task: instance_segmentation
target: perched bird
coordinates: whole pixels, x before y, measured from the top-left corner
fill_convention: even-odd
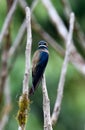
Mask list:
[[[35,90],[39,84],[43,76],[43,74],[45,70],[48,60],[49,56],[48,47],[47,43],[44,41],[40,41],[38,44],[38,48],[36,52],[34,54],[32,61],[32,87],[29,92],[29,95],[33,94]]]

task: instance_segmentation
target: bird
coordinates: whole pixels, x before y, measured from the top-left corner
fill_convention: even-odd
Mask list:
[[[34,54],[32,60],[32,86],[29,91],[29,95],[35,94],[34,93],[40,82],[42,80],[43,74],[47,65],[49,57],[48,45],[47,42],[46,42],[42,40],[38,42],[38,48]]]

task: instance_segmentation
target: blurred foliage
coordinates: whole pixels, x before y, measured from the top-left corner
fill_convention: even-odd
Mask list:
[[[64,93],[61,111],[57,125],[55,125],[54,130],[83,130],[85,125],[85,92],[85,77],[84,77],[78,72],[77,71],[72,64],[69,64],[67,73],[66,78]],[[18,125],[16,120],[16,116],[18,108],[18,100],[22,90],[22,84],[24,72],[25,62],[25,55],[24,50],[25,52],[26,35],[19,48],[19,53],[13,66],[13,68],[10,74],[10,79],[11,83],[10,90],[11,90],[12,102],[13,108],[9,116],[9,120],[5,128],[5,130],[17,129]],[[47,87],[50,100],[51,108],[51,114],[52,112],[55,101],[58,83],[59,81],[63,59],[59,56],[57,54],[49,45],[49,47],[50,56],[49,61],[46,70]],[[40,86],[35,93],[31,98],[32,104],[31,103],[31,108],[28,119],[27,128],[27,129],[36,130],[43,130],[43,116],[42,103],[42,99],[41,84]],[[48,15],[45,9],[41,3],[40,1],[34,12],[35,15],[37,19],[46,31],[51,35],[63,46],[64,46],[63,42],[62,42],[61,38],[56,31],[54,26],[52,25]],[[80,24],[81,28],[85,33],[85,0],[69,0],[70,3],[78,21]],[[19,6],[18,6],[13,18],[13,21],[11,25],[12,33],[12,42],[13,42],[16,36],[21,23],[22,23],[24,17],[25,17],[23,12]],[[0,31],[2,26],[6,15],[6,2],[3,0],[4,1],[0,1],[0,18],[1,16],[0,23]],[[65,16],[64,15],[62,6],[60,1],[52,0],[54,6],[64,21],[66,22]],[[32,54],[33,56],[33,52],[36,50],[37,46],[37,42],[42,38],[34,31],[33,32],[33,37]],[[29,5],[31,5],[32,1],[28,0]],[[31,85],[31,76],[30,78],[30,87]],[[1,56],[1,51],[0,54]]]

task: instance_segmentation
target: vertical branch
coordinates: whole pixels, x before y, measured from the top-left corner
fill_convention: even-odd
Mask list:
[[[9,76],[8,78],[7,76],[5,84],[5,89],[4,93],[5,97],[5,105],[3,109],[2,116],[2,118],[0,120],[0,129],[3,130],[5,126],[8,121],[9,117],[9,113],[10,113],[12,105],[11,107],[11,98],[9,86],[10,86],[9,80]]]
[[[17,114],[17,118],[19,125],[19,126],[18,130],[25,130],[28,113],[28,109],[29,109],[30,102],[28,98],[29,88],[28,83],[29,85],[30,71],[30,62],[31,48],[32,41],[31,30],[31,13],[29,7],[26,7],[26,18],[27,32],[27,41],[25,55],[26,59],[25,68],[25,72],[23,82],[23,87],[22,94],[19,99],[19,109]]]
[[[75,14],[71,13],[70,18],[70,26],[68,35],[67,40],[66,48],[66,52],[63,64],[61,72],[60,79],[58,87],[57,96],[54,108],[52,116],[52,124],[56,123],[57,122],[61,107],[61,104],[63,96],[64,86],[67,69],[67,67],[69,60],[69,58],[71,50],[70,45],[71,45],[72,37],[73,30],[74,24],[74,15]]]
[[[44,120],[44,130],[52,130],[52,127],[50,115],[50,101],[48,95],[47,89],[46,86],[45,75],[44,73],[42,81],[42,85],[43,99],[43,106]]]
[[[28,85],[30,73],[30,64],[31,50],[32,39],[31,32],[31,13],[29,8],[27,6],[26,9],[26,18],[27,32],[27,39],[26,50],[25,55],[26,53],[26,61],[25,66],[26,64],[25,69],[25,73],[23,83],[23,93],[27,93],[28,95]]]

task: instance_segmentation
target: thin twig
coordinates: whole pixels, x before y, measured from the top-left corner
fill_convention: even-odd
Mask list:
[[[58,13],[52,4],[50,0],[41,0],[45,7],[49,15],[50,19],[55,26],[62,38],[66,41],[66,39],[68,32],[66,28],[67,27],[65,27],[63,22],[58,14]]]
[[[2,41],[4,37],[4,36],[7,32],[11,19],[15,11],[17,6],[18,0],[14,0],[14,2],[11,8],[6,17],[5,21],[3,25],[2,30],[0,34],[0,46],[1,48]]]
[[[44,120],[44,130],[52,130],[52,127],[50,115],[50,100],[49,99],[47,90],[46,85],[45,75],[44,73],[42,81],[42,85],[43,99],[43,106]]]
[[[23,9],[25,12],[25,9],[28,5],[26,1],[27,0],[19,0],[19,3],[20,5]]]
[[[68,0],[61,0],[61,4],[63,5],[64,9],[64,13],[69,20],[69,14],[72,12],[70,4],[69,4]]]
[[[8,121],[9,117],[9,113],[11,110],[11,99],[9,86],[10,86],[9,82],[9,78],[8,76],[5,82],[5,94],[4,92],[5,98],[5,105],[3,109],[3,113],[2,118],[0,121],[0,130],[3,130],[5,126]]]
[[[17,36],[14,41],[12,46],[11,47],[9,51],[9,58],[11,58],[12,57],[19,46],[21,42],[21,41],[26,29],[26,21],[25,18],[19,29]]]
[[[31,14],[33,12],[39,1],[40,0],[33,0],[32,4],[30,8],[31,10]],[[26,0],[19,0],[20,5],[23,9],[24,11],[25,9],[25,7],[28,6],[28,2],[27,4]]]
[[[84,50],[85,48],[85,39],[83,31],[82,31],[78,22],[76,18],[75,20],[74,29],[75,29],[78,39],[81,44],[80,45]],[[64,8],[64,13],[67,18],[68,21],[69,15],[72,11],[70,4],[68,0],[62,0],[61,2]]]
[[[61,104],[63,96],[64,86],[67,69],[67,66],[69,61],[69,57],[71,52],[70,46],[71,44],[73,31],[74,23],[74,15],[75,14],[71,13],[70,18],[70,26],[68,35],[67,40],[66,48],[66,52],[63,64],[61,72],[60,79],[58,87],[57,96],[54,108],[52,116],[52,124],[55,124],[57,122],[59,115],[61,107]]]
[[[32,2],[31,9],[31,14],[33,12],[39,1],[40,0],[35,0]]]

